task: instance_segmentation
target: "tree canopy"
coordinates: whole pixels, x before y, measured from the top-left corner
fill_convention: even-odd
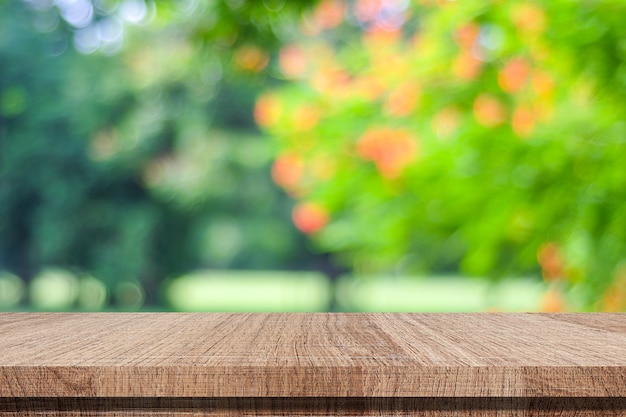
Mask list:
[[[81,276],[93,275],[111,288],[115,302],[116,289],[138,284],[147,289],[147,303],[159,303],[159,285],[164,279],[199,268],[280,269],[316,267],[316,256],[307,250],[304,239],[289,222],[281,221],[290,211],[291,201],[272,184],[269,170],[272,154],[272,144],[260,137],[252,117],[253,100],[265,83],[263,77],[252,77],[258,67],[250,67],[251,57],[237,59],[222,43],[229,26],[243,32],[228,47],[252,49],[251,38],[263,43],[268,58],[277,37],[268,28],[274,12],[254,19],[257,6],[226,8],[226,1],[212,6],[191,2],[153,4],[129,0],[121,2],[96,1],[54,2],[34,0],[0,3],[0,270],[8,270],[28,280],[47,268],[66,268]],[[215,12],[231,14],[210,27],[208,20]],[[301,6],[284,6],[296,12]]]
[[[300,202],[293,213],[294,222],[323,248],[363,273],[455,271],[494,279],[511,275],[538,274],[551,283],[555,308],[623,309],[626,280],[623,263],[626,250],[626,172],[622,167],[625,148],[626,30],[620,18],[626,11],[623,1],[559,2],[508,1],[499,3],[367,1],[327,2],[306,20],[299,38],[280,50],[280,66],[289,83],[260,97],[255,108],[255,118],[280,148],[273,168],[274,180]]]
[[[148,302],[158,302],[158,285],[166,278],[198,268],[321,268],[336,274],[326,255],[357,274],[434,274],[455,272],[492,280],[519,275],[542,277],[549,285],[545,309],[624,310],[626,297],[626,171],[621,167],[626,135],[626,4],[619,0],[541,2],[537,1],[461,2],[382,0],[263,1],[17,0],[0,3],[0,268],[29,279],[47,268],[59,266],[103,281],[121,301],[130,282],[148,288]]]

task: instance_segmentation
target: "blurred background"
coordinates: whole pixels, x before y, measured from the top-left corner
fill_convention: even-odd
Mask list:
[[[0,311],[626,311],[626,24],[626,3],[621,0],[543,1],[501,0],[478,2],[423,0],[212,0],[0,0]]]

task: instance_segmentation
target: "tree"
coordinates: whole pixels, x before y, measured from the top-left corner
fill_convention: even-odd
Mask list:
[[[283,76],[292,82],[267,93],[256,102],[255,121],[273,138],[279,149],[273,166],[274,180],[300,203],[292,213],[297,227],[311,235],[321,249],[335,253],[345,263],[364,273],[396,270],[437,272],[455,270],[471,275],[497,278],[511,275],[540,273],[551,286],[551,309],[571,308],[615,310],[626,309],[626,275],[623,263],[626,250],[626,210],[623,187],[626,176],[621,164],[624,156],[626,69],[625,30],[620,18],[626,11],[624,3],[615,1],[550,3],[511,1],[490,5],[462,2],[388,2],[359,0],[353,3],[326,0],[303,22],[301,38],[282,48],[279,58]]]
[[[231,16],[216,23],[210,31],[206,21],[213,9],[199,13],[164,2],[157,5],[135,1],[113,2],[31,2],[3,2],[0,7],[0,267],[29,280],[46,267],[60,267],[99,278],[114,293],[126,283],[140,283],[147,291],[147,303],[159,303],[159,284],[163,279],[198,268],[277,268],[312,267],[316,258],[306,250],[304,239],[280,216],[288,215],[291,203],[272,183],[269,172],[272,145],[260,137],[251,117],[255,93],[264,85],[263,77],[256,77],[270,51],[262,51],[249,40],[275,37],[255,5],[228,10],[225,3],[215,6]],[[233,57],[224,43],[229,27],[241,27],[246,34],[231,41],[237,52]]]

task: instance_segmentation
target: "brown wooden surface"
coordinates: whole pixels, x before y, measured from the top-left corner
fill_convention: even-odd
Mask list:
[[[570,404],[568,398],[592,397],[589,401],[600,401],[604,397],[618,397],[616,415],[626,415],[623,399],[626,395],[626,315],[622,314],[317,314],[215,314],[157,313],[125,314],[120,313],[70,314],[0,313],[0,397],[12,397],[13,405],[43,397],[103,397],[139,401],[140,397],[160,397],[189,402],[194,398],[253,397],[250,401],[261,401],[260,397],[357,397],[432,397],[447,398],[482,397],[484,403],[525,398],[563,397],[554,407]],[[6,398],[0,412],[11,413]]]

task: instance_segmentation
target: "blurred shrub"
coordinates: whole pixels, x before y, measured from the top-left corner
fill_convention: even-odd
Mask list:
[[[574,2],[507,1],[494,3],[375,0],[327,0],[302,21],[300,38],[282,48],[277,61],[288,84],[265,94],[256,102],[255,121],[274,138],[278,151],[273,167],[273,180],[300,202],[293,213],[295,226],[312,235],[320,248],[334,253],[359,273],[387,271],[454,271],[493,278],[539,272],[551,286],[545,300],[545,310],[580,309],[625,310],[626,201],[623,197],[626,173],[622,165],[626,152],[626,28],[622,18],[626,13],[626,4],[620,1]]]
[[[252,119],[253,99],[263,82],[255,78],[278,41],[277,33],[309,3],[269,2],[252,5],[245,2],[154,2],[139,0],[75,1],[21,0],[0,3],[0,268],[16,273],[27,282],[52,266],[91,274],[104,284],[82,279],[77,295],[62,295],[55,303],[47,299],[49,274],[35,280],[31,298],[40,308],[63,308],[76,305],[85,309],[98,309],[110,301],[124,309],[159,303],[159,281],[200,267],[223,268],[286,268],[310,264],[312,257],[295,228],[280,219],[288,217],[291,203],[273,184],[269,175],[272,144],[261,139]]]

